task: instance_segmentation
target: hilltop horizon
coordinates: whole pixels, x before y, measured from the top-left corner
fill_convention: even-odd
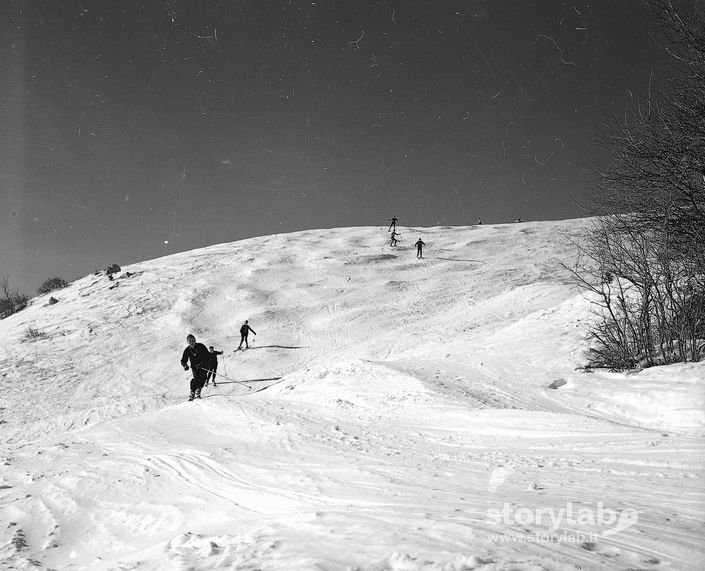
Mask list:
[[[319,226],[288,230],[271,234],[261,233],[256,233],[250,236],[233,238],[232,240],[219,240],[211,243],[201,244],[166,253],[154,257],[142,259],[135,255],[106,257],[99,265],[93,264],[80,270],[62,271],[48,270],[42,273],[34,272],[34,276],[30,279],[6,274],[11,289],[31,297],[36,297],[39,286],[46,280],[53,277],[59,277],[69,282],[73,282],[89,275],[104,271],[110,265],[128,266],[173,255],[224,244],[280,235],[294,235],[301,232],[322,231],[349,228],[373,228],[386,229],[386,224],[379,225],[357,225],[349,226],[345,225]],[[498,226],[517,223],[517,219],[497,221],[487,220],[480,217],[480,224],[476,221],[466,224],[455,225],[437,224],[427,226],[399,224],[400,228],[418,229],[422,233],[425,229],[442,228],[467,228],[477,226]],[[573,220],[577,221],[595,219],[594,215],[587,215],[581,216],[562,218],[521,219],[521,223],[538,222],[567,222]],[[169,246],[167,241],[164,246]],[[69,267],[74,268],[72,263]]]

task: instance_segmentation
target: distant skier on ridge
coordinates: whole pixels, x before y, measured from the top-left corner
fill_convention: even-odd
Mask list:
[[[421,239],[420,237],[417,242],[415,244],[417,252],[417,258],[422,259],[423,257],[423,247],[425,244]]]
[[[390,221],[390,225],[387,232],[395,230],[398,219],[394,216],[392,218],[388,219]]]
[[[189,368],[187,364],[190,361],[193,377],[190,383],[190,389],[189,402],[196,398],[201,398],[201,391],[205,383],[208,370],[208,365],[211,357],[207,348],[201,343],[197,343],[194,335],[190,333],[187,337],[188,345],[182,354],[181,364],[187,372]]]
[[[209,359],[207,369],[207,375],[205,383],[206,388],[212,379],[213,387],[217,386],[215,381],[216,377],[216,373],[218,365],[218,360],[217,356],[223,354],[223,351],[215,351],[213,346],[209,346]]]
[[[248,335],[250,331],[256,336],[256,332],[249,326],[247,319],[244,323],[240,328],[241,340],[238,349],[241,349],[244,341],[246,348],[249,348],[248,341]]]

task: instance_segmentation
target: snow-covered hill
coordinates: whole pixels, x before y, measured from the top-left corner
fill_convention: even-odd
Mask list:
[[[591,310],[558,262],[572,262],[587,219],[488,226],[400,229],[404,242],[391,249],[385,228],[342,228],[263,237],[182,253],[125,267],[113,282],[102,274],[81,278],[62,291],[35,299],[27,309],[0,322],[2,349],[0,412],[0,567],[11,569],[355,569],[376,570],[703,569],[705,366],[693,364],[654,368],[636,374],[584,373],[585,329]],[[189,376],[178,364],[189,333],[223,351],[218,387],[205,389],[202,401],[186,402]],[[244,319],[257,331],[248,351],[235,351]],[[420,236],[426,244],[425,260],[417,260],[411,245]]]

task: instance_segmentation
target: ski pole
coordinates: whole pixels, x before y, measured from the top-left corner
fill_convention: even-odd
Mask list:
[[[226,376],[227,375],[221,374],[222,377],[234,382],[241,384],[244,386],[246,386],[249,390],[253,390],[250,386],[241,381],[236,380]],[[202,367],[198,367],[202,370],[205,371],[210,372],[210,370]]]

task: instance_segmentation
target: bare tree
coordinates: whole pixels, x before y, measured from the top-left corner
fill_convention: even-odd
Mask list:
[[[577,283],[590,293],[598,317],[589,334],[592,342],[591,364],[617,369],[701,359],[705,351],[705,97],[705,27],[694,12],[685,16],[668,0],[648,0],[647,4],[660,23],[660,42],[676,62],[674,76],[668,80],[668,88],[630,101],[623,117],[615,118],[602,140],[612,159],[608,167],[599,170],[595,226],[587,242],[580,246],[581,257],[573,270]]]
[[[0,319],[2,319],[25,308],[29,299],[26,295],[22,294],[17,291],[10,288],[9,281],[9,277],[3,274],[0,278]]]

